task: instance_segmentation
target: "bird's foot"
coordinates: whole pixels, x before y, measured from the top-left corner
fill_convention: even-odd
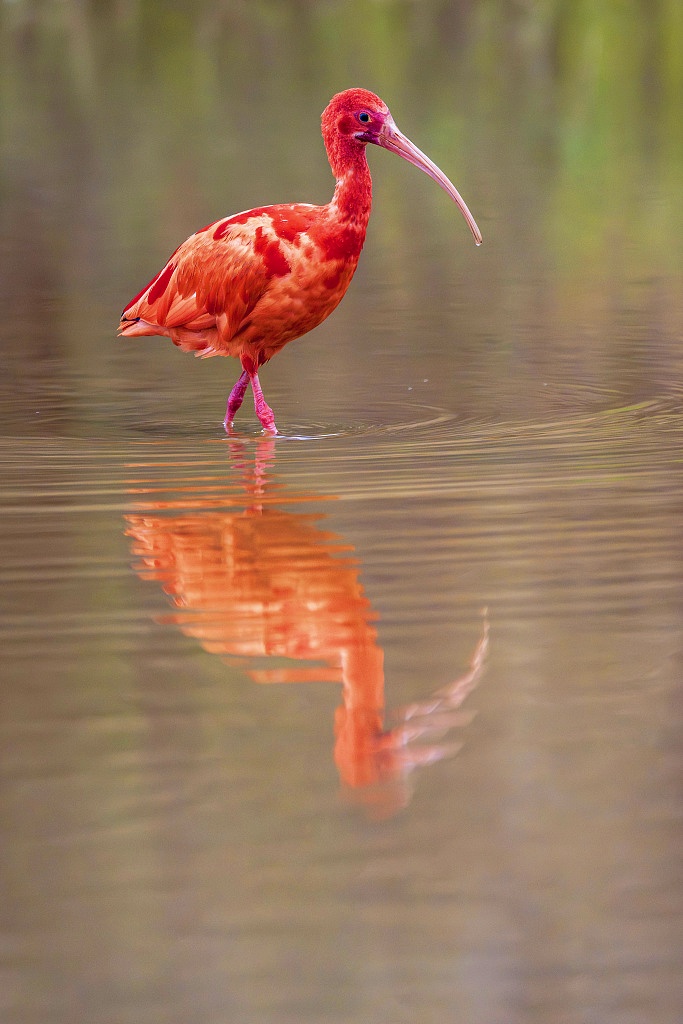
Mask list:
[[[259,381],[258,374],[254,372],[251,377],[251,384],[254,398],[255,412],[263,428],[265,434],[276,435],[277,433],[273,411],[265,400]]]
[[[233,387],[228,400],[224,424],[226,431],[229,432],[233,425],[235,416],[241,406],[245,393],[249,383],[249,376],[246,370],[244,370]]]
[[[278,431],[274,419],[271,413],[271,420],[264,422],[264,420],[259,416],[263,429],[263,434],[267,436],[278,436]]]
[[[266,410],[256,411],[261,423],[264,435],[269,436],[278,436],[278,431],[274,420],[274,416],[271,409],[266,406]],[[237,434],[235,429],[234,420],[230,419],[226,416],[223,422],[225,432],[230,436]]]
[[[259,420],[263,428],[264,433],[270,435],[277,435],[278,431],[276,426],[273,412],[261,394],[260,396],[255,395],[255,410]]]

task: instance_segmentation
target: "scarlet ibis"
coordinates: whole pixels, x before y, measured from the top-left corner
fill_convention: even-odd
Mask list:
[[[429,174],[458,205],[478,245],[483,240],[477,224],[456,188],[436,165],[398,130],[387,106],[377,95],[357,87],[335,95],[322,114],[322,135],[336,184],[332,199],[327,205],[283,204],[256,208],[216,221],[197,231],[179,246],[162,269],[124,309],[118,333],[123,336],[168,336],[177,347],[203,358],[218,355],[238,357],[243,370],[229,396],[224,424],[229,431],[250,383],[253,393],[256,413],[266,433],[277,434],[273,412],[264,399],[257,371],[286,344],[318,326],[339,304],[354,274],[364,241],[371,208],[371,179],[365,152],[368,143],[390,150]]]

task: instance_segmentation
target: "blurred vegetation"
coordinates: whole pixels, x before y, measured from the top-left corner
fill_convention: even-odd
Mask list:
[[[683,4],[678,0],[301,0],[16,0],[0,4],[1,208],[4,307],[16,314],[15,341],[33,310],[32,344],[50,351],[56,340],[46,335],[45,305],[58,312],[64,332],[78,349],[85,342],[76,325],[110,317],[185,235],[210,219],[263,202],[295,200],[327,201],[332,185],[318,133],[319,114],[331,94],[354,83],[374,89],[388,101],[400,126],[453,177],[473,209],[486,238],[481,257],[473,260],[466,234],[431,183],[412,181],[408,204],[399,161],[372,159],[373,175],[380,180],[368,262],[405,308],[458,281],[467,294],[484,297],[484,309],[460,310],[463,326],[494,336],[543,320],[556,338],[589,340],[617,309],[643,307],[667,335],[680,331],[683,218]],[[421,236],[429,258],[421,271],[407,239]]]

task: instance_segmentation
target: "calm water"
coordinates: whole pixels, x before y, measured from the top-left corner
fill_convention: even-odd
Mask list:
[[[468,5],[358,4],[362,43],[344,5],[177,5],[162,18],[153,4],[47,5],[38,13],[19,1],[2,10],[2,149],[0,382],[1,782],[0,1019],[8,1024],[219,1022],[677,1024],[683,1013],[682,765],[683,255],[680,21],[664,3],[648,21],[635,7],[545,18]],[[283,437],[261,437],[248,399],[232,439],[220,427],[236,365],[226,360],[194,361],[161,339],[114,340],[119,312],[185,235],[213,218],[265,201],[327,199],[331,186],[318,133],[318,114],[334,90],[363,83],[386,97],[400,126],[454,178],[479,221],[486,243],[476,250],[461,218],[435,185],[385,152],[370,153],[377,201],[360,270],[343,305],[323,327],[279,356],[261,375]]]

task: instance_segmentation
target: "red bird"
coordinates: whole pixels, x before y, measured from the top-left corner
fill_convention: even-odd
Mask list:
[[[243,369],[229,397],[224,424],[230,430],[249,383],[253,392],[256,413],[266,433],[277,434],[273,412],[264,399],[257,371],[287,343],[318,326],[339,304],[354,274],[363,245],[371,207],[371,179],[365,152],[367,143],[378,145],[405,158],[433,178],[459,206],[478,245],[483,240],[475,221],[456,188],[433,162],[397,129],[386,103],[369,91],[357,88],[334,95],[322,116],[322,135],[337,187],[328,205],[282,204],[252,209],[210,224],[189,237],[172,255],[166,265],[123,311],[118,334],[129,337],[164,335],[180,348],[203,358],[218,355],[238,357]]]

